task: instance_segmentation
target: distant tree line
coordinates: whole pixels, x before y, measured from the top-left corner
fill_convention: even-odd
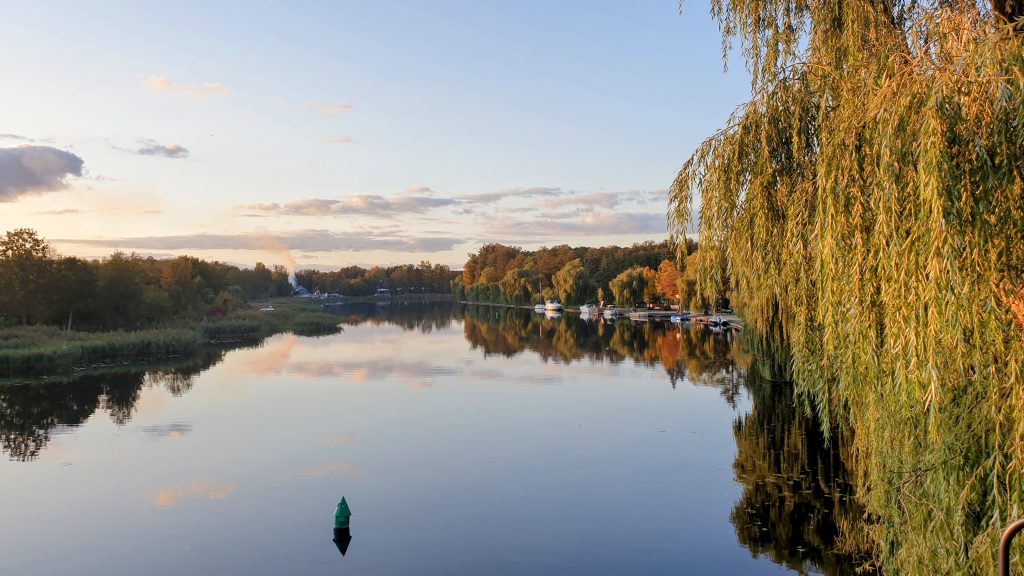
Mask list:
[[[0,237],[0,324],[60,325],[70,328],[107,329],[135,328],[170,321],[222,316],[244,305],[247,300],[292,295],[288,270],[278,264],[270,268],[259,262],[251,269],[185,256],[167,259],[140,256],[119,251],[99,261],[58,255],[48,243],[32,229],[16,229]],[[380,285],[400,290],[404,289],[450,291],[453,273],[448,268],[423,262],[418,266],[401,266],[367,269],[351,267],[335,272],[303,271],[298,278],[309,288],[355,296],[370,294]]]
[[[422,261],[417,265],[408,264],[388,267],[374,266],[368,269],[358,266],[350,266],[331,272],[312,270],[300,270],[297,274],[298,283],[308,289],[351,296],[360,296],[373,295],[378,288],[386,288],[395,293],[451,293],[452,281],[459,273],[451,270],[447,265],[433,264],[427,261]]]
[[[667,242],[645,242],[626,247],[613,246],[596,248],[563,245],[531,251],[501,244],[487,244],[469,256],[461,275],[453,280],[453,290],[458,300],[519,305],[542,302],[555,297],[565,304],[579,305],[589,301],[613,303],[619,306],[634,307],[650,303],[681,303],[682,307],[702,308],[710,304],[700,297],[692,273],[686,273],[686,264],[696,249],[696,243],[687,239],[685,246],[674,246]],[[677,261],[677,254],[686,258]]]

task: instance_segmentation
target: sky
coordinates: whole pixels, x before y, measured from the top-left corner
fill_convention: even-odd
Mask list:
[[[0,93],[0,232],[30,226],[51,242],[59,253],[94,258],[119,250],[160,257],[187,254],[249,266],[258,261],[283,264],[281,251],[286,247],[301,268],[335,269],[340,266],[432,262],[460,267],[469,253],[492,241],[532,248],[561,244],[597,246],[666,239],[667,189],[682,163],[749,96],[749,77],[738,57],[724,71],[720,35],[706,2],[669,0],[621,1],[508,1],[142,2],[0,2],[0,66],[6,79]]]

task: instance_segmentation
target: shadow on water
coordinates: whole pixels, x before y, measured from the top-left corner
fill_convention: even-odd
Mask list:
[[[607,363],[632,362],[663,370],[672,389],[682,385],[711,386],[735,409],[745,397],[751,406],[734,419],[733,429],[737,450],[732,469],[743,491],[730,516],[739,542],[751,552],[800,573],[853,574],[858,567],[864,569],[871,551],[862,535],[863,508],[856,501],[850,477],[848,444],[840,430],[834,430],[827,443],[817,420],[794,404],[791,385],[769,378],[787,363],[777,352],[728,334],[715,334],[703,328],[599,319],[587,322],[572,314],[554,320],[527,310],[461,305],[443,302],[397,303],[381,306],[372,304],[343,306],[334,311],[348,324],[392,325],[426,334],[460,324],[469,347],[485,354],[509,357],[530,353],[554,363],[590,362]],[[81,424],[98,410],[105,410],[118,426],[131,420],[144,387],[162,387],[177,397],[191,390],[196,375],[220,362],[228,351],[218,348],[178,362],[112,370],[59,380],[0,385],[0,442],[9,459],[33,461],[61,429]],[[340,553],[346,554],[352,535],[344,528],[333,536]]]

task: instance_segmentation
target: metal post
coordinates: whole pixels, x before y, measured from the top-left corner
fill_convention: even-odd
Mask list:
[[[999,576],[1010,576],[1010,557],[1011,545],[1014,538],[1024,527],[1024,517],[1016,521],[1007,527],[1002,537],[999,548]]]

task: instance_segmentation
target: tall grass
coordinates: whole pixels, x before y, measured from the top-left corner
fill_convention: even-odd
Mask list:
[[[203,346],[227,343],[255,342],[274,334],[288,331],[303,335],[318,335],[338,332],[338,317],[304,307],[285,305],[271,313],[244,310],[220,320],[186,323],[179,325],[136,331],[88,332],[66,331],[55,327],[27,326],[0,328],[0,377],[12,377],[18,375],[54,373],[76,368],[93,367],[107,363],[139,361],[197,353]]]
[[[15,374],[40,372],[128,360],[140,360],[193,353],[204,343],[197,331],[183,328],[145,330],[132,332],[79,333],[41,327],[24,327],[0,330],[0,375],[11,376]]]

